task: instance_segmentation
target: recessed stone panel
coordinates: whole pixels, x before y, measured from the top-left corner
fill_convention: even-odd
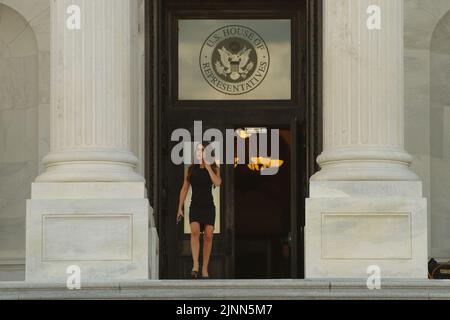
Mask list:
[[[105,261],[132,260],[132,255],[133,224],[131,215],[45,215],[42,218],[43,239],[42,244],[43,261]]]
[[[410,213],[322,213],[322,259],[410,259],[412,255],[411,222]]]

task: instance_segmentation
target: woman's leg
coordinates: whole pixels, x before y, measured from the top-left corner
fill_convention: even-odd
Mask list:
[[[206,225],[205,228],[203,242],[204,240],[203,255],[202,276],[207,277],[209,276],[208,269],[211,251],[212,251],[212,247],[214,231],[214,227],[211,225]]]
[[[193,262],[193,271],[199,271],[199,261],[200,241],[200,224],[196,222],[192,222],[190,226],[191,226],[191,247]]]

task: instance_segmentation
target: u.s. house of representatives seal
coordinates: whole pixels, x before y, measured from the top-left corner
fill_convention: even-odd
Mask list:
[[[270,63],[270,56],[268,48],[263,38],[254,31],[247,27],[238,25],[228,25],[217,30],[209,36],[203,45],[200,55],[200,66],[203,76],[210,86],[223,93],[229,95],[239,95],[247,93],[258,87],[264,80],[268,72]]]

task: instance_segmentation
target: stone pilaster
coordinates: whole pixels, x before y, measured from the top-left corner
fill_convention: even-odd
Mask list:
[[[307,201],[305,241],[306,245],[306,277],[311,278],[352,277],[367,277],[367,268],[372,265],[379,267],[383,277],[425,278],[427,274],[427,235],[426,200],[422,198],[421,181],[409,168],[413,158],[404,150],[404,132],[403,15],[403,0],[323,0],[323,41],[324,85],[323,92],[324,150],[317,160],[322,169],[311,178],[310,197]],[[379,13],[381,29],[370,29],[367,24],[370,17]]]

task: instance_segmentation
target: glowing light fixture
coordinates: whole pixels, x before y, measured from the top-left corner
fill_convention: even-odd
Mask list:
[[[251,134],[249,134],[246,130],[242,129],[237,129],[236,132],[237,136],[241,138],[242,139],[246,139],[250,138]]]
[[[244,129],[240,128],[236,130],[237,137],[238,136],[243,139],[246,139],[251,137],[252,135],[257,134],[266,134],[267,132],[267,128],[246,128]]]
[[[283,160],[267,158],[263,157],[252,157],[251,160],[251,164],[248,165],[249,169],[253,170],[254,171],[258,171],[267,169],[272,168],[279,168],[284,164]]]
[[[279,168],[284,165],[284,161],[282,160],[274,159],[262,157],[253,157],[252,156],[251,161],[247,166],[251,171],[260,171],[271,168]],[[238,164],[239,158],[236,157],[234,160],[234,168],[237,168]]]

